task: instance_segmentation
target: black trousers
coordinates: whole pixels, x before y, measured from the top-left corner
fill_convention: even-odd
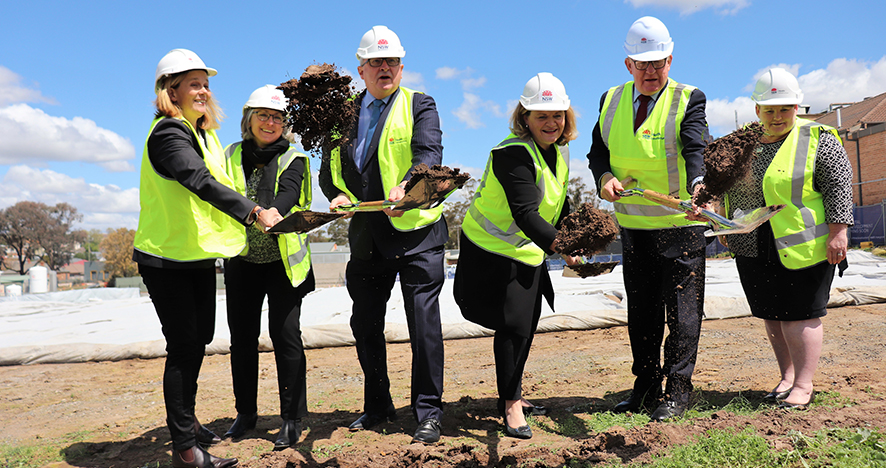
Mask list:
[[[390,259],[375,257],[369,260],[361,260],[352,256],[346,268],[347,287],[354,304],[350,324],[355,339],[358,358],[364,373],[364,412],[372,414],[382,414],[392,403],[386,360],[386,346],[384,331],[387,304],[398,275],[404,302],[412,352],[412,381],[411,402],[413,414],[418,422],[432,417],[442,422],[442,403],[444,352],[438,297],[444,282],[443,250],[441,246],[416,254]]]
[[[636,377],[633,390],[644,393],[655,385],[660,387],[663,377],[667,377],[666,396],[687,403],[692,389],[691,378],[695,367],[704,303],[705,251],[704,225],[681,228],[653,230],[622,229],[623,251],[623,272],[627,298],[629,335],[633,358],[632,372]],[[661,364],[661,347],[666,323],[669,333],[664,343],[664,360]]]
[[[257,396],[259,365],[258,341],[259,337],[263,303],[266,296],[268,300],[269,334],[273,343],[277,372],[280,407],[280,416],[285,420],[299,419],[307,415],[306,388],[306,361],[300,326],[300,310],[304,296],[315,288],[313,269],[298,287],[293,287],[287,275],[282,260],[264,264],[250,263],[238,257],[226,261],[225,276],[227,303],[227,318],[231,334],[231,368],[236,409],[238,413],[252,414],[257,412]]]
[[[214,267],[194,269],[179,269],[157,268],[139,265],[139,271],[147,288],[161,324],[166,343],[167,355],[163,378],[163,388],[167,417],[167,424],[172,438],[174,451],[182,451],[196,445],[195,410],[197,382],[205,351],[205,346],[212,341],[215,327],[216,301],[216,276]]]

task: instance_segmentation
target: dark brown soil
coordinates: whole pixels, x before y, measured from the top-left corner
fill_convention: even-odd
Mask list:
[[[257,427],[240,440],[226,440],[209,450],[212,454],[239,458],[242,468],[338,467],[343,468],[434,467],[521,467],[608,466],[610,462],[643,463],[705,435],[710,429],[752,430],[775,450],[789,451],[819,430],[837,427],[883,431],[886,426],[886,304],[832,308],[824,319],[824,345],[815,383],[819,397],[807,412],[787,412],[767,407],[748,416],[720,409],[707,418],[694,413],[671,423],[649,423],[628,429],[605,423],[614,404],[628,396],[631,385],[631,356],[626,327],[537,334],[523,376],[523,396],[552,410],[549,415],[529,418],[534,437],[525,441],[506,437],[496,410],[497,395],[491,337],[445,341],[444,430],[440,444],[428,446],[410,443],[416,425],[409,410],[411,352],[409,343],[388,344],[387,353],[391,388],[399,418],[367,431],[349,432],[347,426],[360,415],[363,403],[363,376],[353,347],[309,349],[307,353],[309,418],[298,447],[277,452],[271,450],[280,426],[276,368],[273,353],[260,353]],[[55,468],[99,468],[170,467],[171,455],[162,394],[163,359],[0,367],[0,443],[16,447],[62,445],[64,462],[49,465]],[[735,398],[744,398],[755,408],[778,381],[778,368],[760,320],[749,318],[704,321],[695,373],[693,405],[700,409],[721,408]],[[228,355],[207,356],[200,372],[197,411],[200,421],[221,435],[236,417]]]
[[[451,168],[441,165],[435,165],[428,167],[425,163],[421,163],[413,169],[412,176],[405,186],[406,193],[419,182],[424,179],[428,179],[432,182],[438,182],[451,180],[457,188],[461,188],[471,177],[469,173],[462,173],[459,168]]]
[[[611,261],[609,262],[601,262],[585,263],[568,266],[571,270],[575,271],[578,276],[582,278],[597,276],[612,272],[614,268],[618,265],[619,261]]]
[[[322,151],[328,152],[344,143],[356,118],[358,110],[355,101],[351,99],[355,92],[351,77],[339,73],[334,64],[310,65],[298,80],[293,79],[281,84],[279,88],[289,100],[287,108],[289,129],[298,135],[305,150],[315,153]]]
[[[704,152],[705,175],[703,181],[704,187],[700,189],[695,201],[696,205],[703,205],[709,201],[719,198],[739,180],[745,176],[750,169],[750,162],[763,128],[759,122],[755,122],[715,140],[707,146]]]
[[[584,203],[574,212],[563,219],[559,230],[556,239],[560,252],[570,256],[582,256],[589,257],[602,250],[615,239],[619,230],[609,214],[594,207],[588,203]]]

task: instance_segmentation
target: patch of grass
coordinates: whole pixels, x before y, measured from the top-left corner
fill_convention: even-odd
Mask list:
[[[312,449],[311,452],[316,455],[322,458],[330,458],[334,454],[340,451],[345,448],[355,445],[351,442],[346,442],[341,444],[336,444],[325,446],[319,446]]]
[[[26,446],[13,446],[5,444],[0,444],[0,466],[11,468],[38,468],[53,462],[63,461],[64,460],[58,447],[45,445],[45,444]]]
[[[798,432],[791,433],[791,438],[796,450],[785,453],[785,462],[794,464],[800,463],[805,467],[811,468],[828,467],[851,468],[863,468],[886,467],[886,439],[882,433],[865,428],[850,429],[840,428],[821,430],[811,437],[807,437]]]
[[[755,434],[752,428],[748,427],[741,431],[729,430],[713,430],[707,431],[705,437],[698,437],[694,443],[674,448],[669,455],[653,457],[653,462],[649,466],[656,468],[681,468],[685,467],[708,468],[736,467],[749,468],[768,468],[778,466],[778,455],[772,451],[767,441],[762,437]]]
[[[855,406],[857,403],[850,398],[842,396],[839,392],[833,391],[823,391],[821,392],[816,392],[813,405],[825,406],[838,408]]]

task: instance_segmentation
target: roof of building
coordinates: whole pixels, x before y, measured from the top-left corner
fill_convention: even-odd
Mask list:
[[[840,131],[847,130],[855,131],[866,128],[870,125],[879,123],[886,122],[886,91],[876,96],[867,98],[862,101],[839,107],[841,123],[838,129],[837,126],[837,109],[826,113],[814,121],[836,128]]]

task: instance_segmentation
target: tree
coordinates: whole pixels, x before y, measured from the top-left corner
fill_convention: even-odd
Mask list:
[[[572,204],[572,209],[573,211],[585,203],[589,203],[594,208],[600,208],[602,203],[597,194],[596,188],[593,187],[589,189],[584,180],[580,177],[574,177],[568,180],[567,194]]]
[[[100,251],[100,243],[106,235],[97,229],[91,229],[87,231],[83,230],[77,231],[78,235],[82,236],[85,240],[82,245],[83,251],[75,254],[75,257],[83,259],[87,261],[93,261],[97,259]]]
[[[135,230],[124,228],[119,228],[116,230],[109,228],[107,234],[100,244],[100,250],[105,261],[105,270],[111,274],[111,278],[136,276],[138,270],[137,265],[132,259],[134,244]]]
[[[47,215],[48,206],[42,203],[29,201],[22,201],[0,211],[0,241],[8,247],[14,250],[18,257],[18,271],[20,275],[25,275],[25,266],[28,260],[36,256],[36,252],[39,248],[37,229],[49,222]]]
[[[348,233],[350,218],[340,218],[328,224],[327,225],[325,230],[328,241],[334,242],[338,245],[348,245]]]
[[[473,198],[478,183],[476,179],[469,179],[459,191],[460,201],[448,201],[444,202],[443,215],[447,224],[449,233],[448,240],[445,244],[445,249],[457,249],[460,247],[459,242],[459,237],[462,223]]]
[[[36,228],[37,236],[36,240],[43,251],[41,258],[50,270],[56,271],[70,262],[74,254],[74,245],[86,241],[85,232],[81,230],[77,231],[72,230],[73,223],[82,220],[83,216],[71,205],[63,202],[51,207],[44,205],[46,212],[46,223]]]

